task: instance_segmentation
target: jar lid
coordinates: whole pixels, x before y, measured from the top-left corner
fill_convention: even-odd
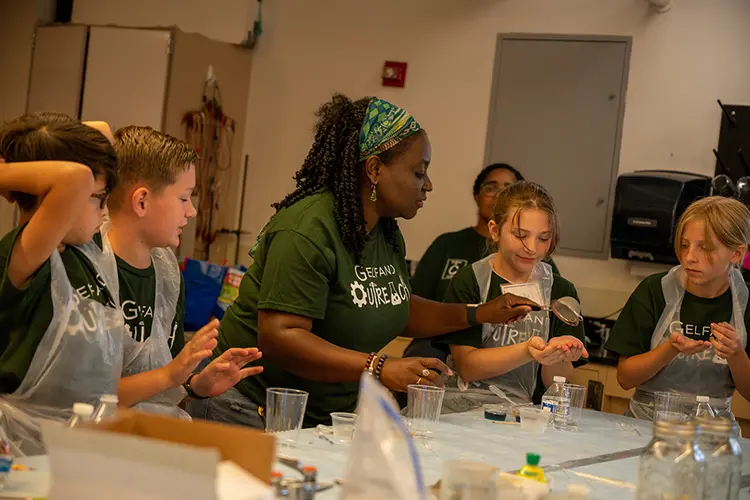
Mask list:
[[[717,434],[729,436],[733,435],[735,433],[737,424],[732,419],[725,417],[700,417],[695,420],[696,423],[701,429],[705,433]]]
[[[662,420],[654,422],[654,435],[658,437],[665,437],[669,436],[673,437],[692,438],[700,434],[701,429],[692,422],[687,422],[665,421]]]

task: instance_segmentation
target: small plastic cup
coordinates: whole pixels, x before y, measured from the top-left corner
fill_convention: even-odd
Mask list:
[[[562,430],[577,430],[580,422],[583,407],[585,406],[586,396],[586,387],[573,384],[564,384],[569,400],[569,410],[568,415],[561,418],[559,415],[553,415],[552,422],[554,428]]]
[[[334,440],[344,443],[350,443],[353,439],[357,415],[353,413],[335,412],[330,414],[332,420]]]
[[[486,404],[483,405],[484,417],[485,419],[493,421],[498,421],[503,422],[510,417],[512,418],[512,411],[509,404]]]
[[[664,392],[654,392],[654,421],[667,421],[682,422],[688,419],[686,408],[688,401],[686,396],[680,393]]]
[[[305,413],[308,396],[307,392],[299,390],[283,388],[267,388],[266,393],[266,406],[265,410],[266,432],[275,435],[278,447],[295,447],[299,437]]]
[[[520,410],[523,408],[528,408],[533,407],[533,403],[527,403],[523,404],[513,405],[511,409],[513,419],[514,419],[516,423],[520,423],[521,421],[521,417]]]
[[[440,387],[414,384],[407,386],[408,391],[407,396],[408,400],[407,407],[407,411],[410,431],[414,437],[424,439],[432,439],[434,436],[434,429],[439,419],[443,401],[445,389]]]
[[[544,434],[551,416],[550,410],[543,410],[539,408],[531,407],[520,407],[521,426],[521,430],[527,432],[534,434]]]

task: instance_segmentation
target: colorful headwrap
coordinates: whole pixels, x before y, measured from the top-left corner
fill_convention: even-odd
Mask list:
[[[370,102],[365,118],[360,131],[359,142],[359,153],[360,161],[364,161],[369,157],[378,155],[394,146],[401,141],[421,130],[421,126],[407,111],[380,98],[373,98]]]

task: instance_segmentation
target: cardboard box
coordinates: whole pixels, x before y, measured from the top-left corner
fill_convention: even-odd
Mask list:
[[[111,500],[139,499],[180,500],[190,499],[249,500],[274,498],[268,485],[275,458],[275,437],[251,429],[200,421],[190,422],[172,418],[136,412],[123,412],[119,419],[102,425],[85,428],[68,429],[53,423],[43,425],[44,438],[49,451],[51,479],[50,500],[100,498]]]

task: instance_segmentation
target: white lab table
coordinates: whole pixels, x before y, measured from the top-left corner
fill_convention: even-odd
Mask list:
[[[638,457],[651,438],[651,423],[594,411],[583,411],[578,432],[560,431],[550,428],[543,435],[524,433],[517,424],[492,422],[484,419],[482,410],[462,414],[444,415],[438,424],[435,439],[417,442],[422,467],[426,484],[431,485],[440,480],[444,461],[459,459],[468,460],[494,465],[505,471],[513,471],[524,465],[526,452],[540,453],[542,459],[541,464],[545,469],[554,491],[564,491],[568,484],[586,484],[591,490],[590,499],[617,500],[633,499],[637,479]],[[331,482],[344,477],[350,445],[332,442],[331,437],[320,437],[315,429],[305,429],[296,447],[283,452],[301,461],[302,465],[316,465],[321,482]],[[13,472],[0,498],[18,498],[14,492],[28,496],[43,497],[48,490],[47,457],[30,457],[19,461],[36,470]],[[317,495],[318,500],[338,499],[341,488],[335,487]],[[750,440],[741,439],[744,457],[750,457]],[[277,468],[287,476],[296,475],[287,467],[279,463]],[[750,459],[743,462],[743,475],[750,475]],[[750,500],[750,489],[744,487],[739,498]]]

